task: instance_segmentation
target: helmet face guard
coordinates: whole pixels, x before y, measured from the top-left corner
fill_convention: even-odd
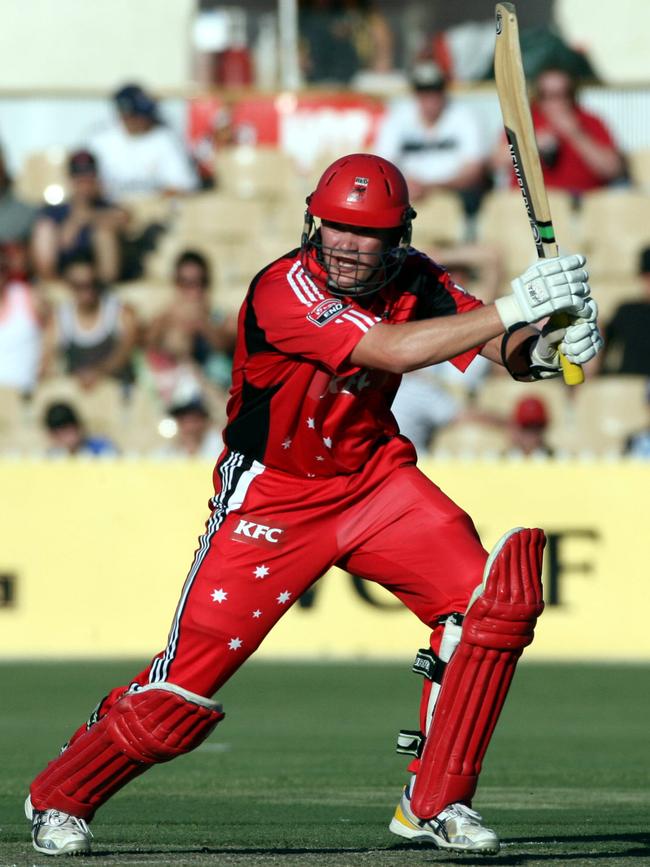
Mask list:
[[[411,239],[411,221],[416,215],[409,202],[407,185],[400,171],[390,162],[372,154],[353,154],[336,161],[324,172],[315,190],[308,198],[301,244],[303,253],[314,253],[318,262],[328,274],[328,289],[334,295],[354,297],[373,294],[396,278],[406,257]],[[322,222],[340,224],[352,230],[357,226],[361,235],[364,229],[377,230],[389,230],[377,264],[369,275],[354,281],[352,286],[339,287],[328,266],[335,249],[323,245],[321,231],[314,224],[314,217],[320,218]],[[364,253],[346,253],[346,259],[357,258],[357,272],[367,272],[367,264],[363,260]],[[310,256],[303,255],[305,266],[308,270]]]

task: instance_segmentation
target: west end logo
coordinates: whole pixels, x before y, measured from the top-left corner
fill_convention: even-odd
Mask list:
[[[348,310],[350,305],[345,304],[341,301],[337,299],[326,299],[320,303],[307,314],[307,319],[318,327],[322,327],[340,314]]]

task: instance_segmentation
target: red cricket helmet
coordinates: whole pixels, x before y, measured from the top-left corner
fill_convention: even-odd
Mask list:
[[[411,221],[417,215],[410,205],[407,183],[400,170],[388,160],[373,154],[357,153],[339,158],[324,171],[315,189],[308,198],[302,244],[303,251],[314,250],[322,261],[323,249],[319,231],[312,234],[314,217],[335,223],[375,229],[396,229],[394,240],[387,248],[382,257],[380,272],[376,277],[342,293],[346,295],[363,295],[375,292],[396,277],[407,254],[411,237]],[[336,286],[329,285],[330,291],[338,295]]]
[[[342,157],[330,165],[322,175],[315,190],[307,199],[308,210],[312,215],[323,219],[362,227],[389,228],[404,226],[410,217],[410,208],[408,188],[405,180],[399,169],[389,161],[372,154],[359,153]]]

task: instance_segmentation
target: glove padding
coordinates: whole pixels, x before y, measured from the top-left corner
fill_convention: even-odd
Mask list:
[[[507,331],[519,323],[533,323],[549,316],[556,312],[563,311],[574,317],[583,317],[587,310],[586,301],[590,295],[587,271],[583,269],[586,262],[585,256],[575,254],[538,261],[527,269],[524,274],[512,281],[513,294],[495,300],[495,306]]]
[[[586,300],[583,315],[572,320],[567,327],[558,328],[551,323],[545,325],[538,339],[531,349],[531,371],[536,378],[541,379],[558,376],[562,371],[560,360],[560,352],[572,363],[582,365],[589,361],[599,352],[603,345],[603,340],[597,325],[598,308],[595,301],[590,298]]]

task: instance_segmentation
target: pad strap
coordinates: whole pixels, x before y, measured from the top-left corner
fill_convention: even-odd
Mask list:
[[[398,734],[396,749],[396,753],[413,756],[417,758],[421,756],[425,741],[425,738],[422,732],[418,730],[408,730],[402,729]]]

